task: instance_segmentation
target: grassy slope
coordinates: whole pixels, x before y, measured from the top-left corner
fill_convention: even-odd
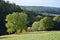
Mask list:
[[[54,32],[56,31],[52,32],[47,32],[35,34],[34,33],[32,34],[24,34],[18,35],[14,35],[2,36],[1,35],[0,40],[60,40],[60,31]]]

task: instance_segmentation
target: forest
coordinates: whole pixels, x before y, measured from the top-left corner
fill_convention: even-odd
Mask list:
[[[9,1],[5,2],[4,0],[0,0],[0,35],[11,34],[16,33],[20,33],[25,31],[28,32],[33,31],[31,32],[36,31],[47,31],[60,30],[60,8],[49,7],[45,7],[39,6],[41,7],[35,6],[21,6],[17,5],[14,3],[9,3]]]

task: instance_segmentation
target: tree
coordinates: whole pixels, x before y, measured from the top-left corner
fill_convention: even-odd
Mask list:
[[[40,20],[40,22],[39,29],[42,30],[46,30],[53,27],[54,25],[52,21],[49,17],[44,17],[44,18]]]
[[[12,33],[16,31],[16,33],[19,33],[23,31],[24,29],[26,31],[27,30],[27,26],[26,26],[28,22],[27,19],[27,14],[26,14],[22,12],[23,13],[14,12],[14,13],[7,15],[6,18],[7,23],[6,24],[7,31],[8,33]]]
[[[22,12],[22,9],[20,8],[21,7],[15,4],[7,2],[9,1],[5,2],[5,0],[0,0],[0,35],[2,35],[7,34],[5,24],[6,23],[5,18],[7,14],[15,12]]]
[[[28,16],[28,20],[29,20],[28,26],[32,27],[31,26],[32,24],[35,20],[35,15],[37,15],[35,12],[31,11],[25,11]]]
[[[53,18],[53,21],[59,22],[60,21],[60,17],[58,16],[57,16]]]
[[[54,24],[54,25],[53,29],[56,30],[60,30],[60,16],[56,16],[53,18]]]
[[[36,21],[38,21],[42,19],[42,16],[38,15],[36,17]]]
[[[32,25],[32,29],[33,31],[37,31],[39,27],[39,22],[34,22]]]

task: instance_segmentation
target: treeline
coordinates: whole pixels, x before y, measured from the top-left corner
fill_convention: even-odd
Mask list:
[[[19,33],[25,30],[26,31],[34,31],[47,30],[60,30],[60,16],[55,16],[49,15],[47,12],[44,16],[44,14],[40,14],[31,10],[30,11],[25,9],[26,10],[21,9],[20,6],[17,5],[13,3],[14,4],[12,4],[8,2],[3,1],[5,0],[0,0],[0,35],[6,34],[10,33],[8,34],[13,33]]]
[[[46,12],[50,14],[60,14],[60,8],[54,7],[50,7],[38,6],[22,6],[20,7],[24,10],[33,10],[34,12],[41,13]]]
[[[32,25],[31,23],[31,27],[30,25],[28,26],[26,25],[28,25],[30,21],[27,19],[29,18],[26,12],[14,12],[11,14],[6,15],[6,19],[5,20],[7,23],[5,25],[7,29],[8,34],[13,33],[18,33],[27,32],[40,31],[47,31],[56,30],[60,30],[60,25],[59,27],[60,20],[60,16],[50,17],[48,16],[50,15],[45,15],[44,17],[39,15],[35,17],[37,20],[34,20]],[[58,25],[57,26],[57,24],[58,24]]]

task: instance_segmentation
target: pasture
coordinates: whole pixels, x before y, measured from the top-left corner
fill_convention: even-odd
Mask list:
[[[50,32],[31,32],[23,34],[16,34],[8,35],[0,36],[0,40],[60,40],[60,31],[52,31]]]

